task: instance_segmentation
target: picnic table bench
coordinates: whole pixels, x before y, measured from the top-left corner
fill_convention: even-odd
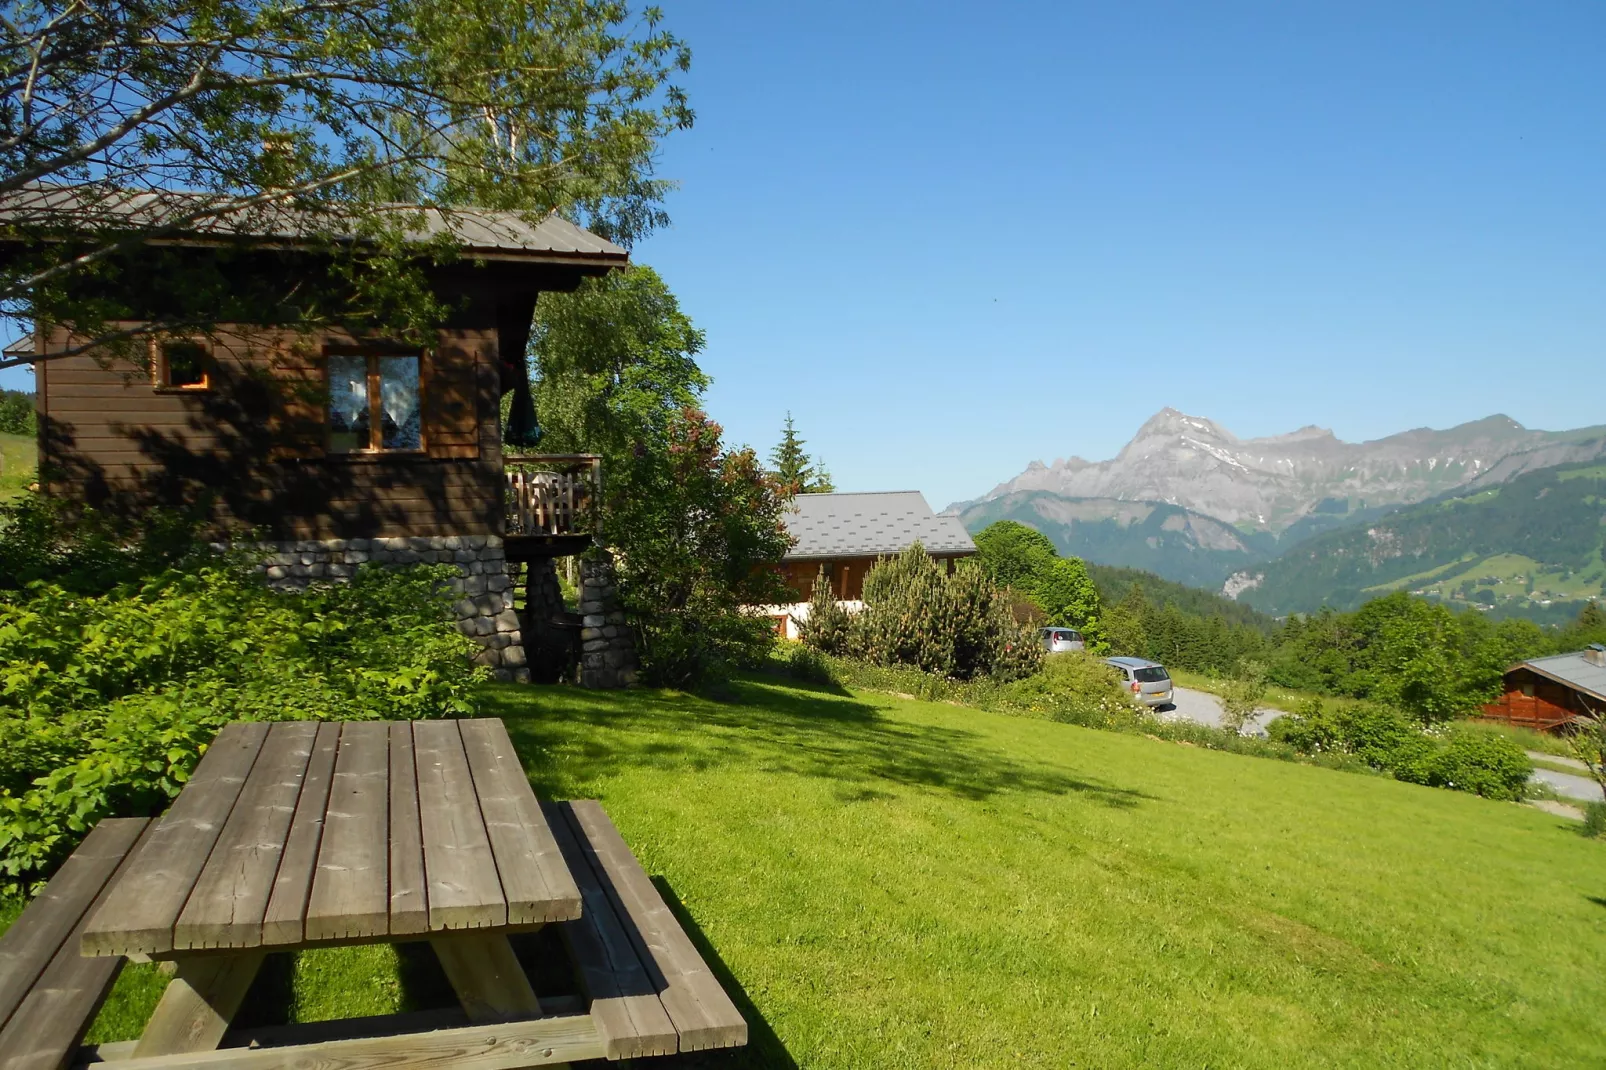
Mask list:
[[[598,803],[538,803],[500,720],[237,723],[222,730],[169,810],[161,818],[103,820],[0,940],[0,1069],[36,1070],[104,1060],[126,1070],[178,1067],[262,1070],[374,1064],[508,1070],[592,1058],[620,1059],[746,1044],[747,1025]],[[339,944],[428,940],[460,1004],[457,1010],[231,1032],[231,1025],[267,953]],[[170,961],[173,975],[138,1041],[85,1048],[80,1043],[120,969],[130,956]],[[557,927],[581,993],[544,1008],[508,937],[547,925]]]

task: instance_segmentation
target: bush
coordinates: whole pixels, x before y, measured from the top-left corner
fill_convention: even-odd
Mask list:
[[[1242,662],[1223,688],[1221,696],[1224,723],[1230,730],[1241,734],[1243,727],[1252,721],[1267,693],[1266,665],[1250,658]]]
[[[1533,768],[1532,762],[1516,743],[1501,735],[1458,724],[1450,726],[1445,735],[1445,747],[1430,762],[1430,782],[1436,785],[1474,793],[1487,798],[1517,800],[1524,798]]]
[[[1504,735],[1467,724],[1451,725],[1436,735],[1423,732],[1414,719],[1393,708],[1370,704],[1331,714],[1314,700],[1294,713],[1274,721],[1267,731],[1273,740],[1287,744],[1306,754],[1340,753],[1353,755],[1370,766],[1403,781],[1466,791],[1490,798],[1516,800],[1524,797],[1533,767],[1519,745]]]
[[[1580,831],[1585,837],[1606,839],[1606,802],[1596,801],[1587,804],[1584,810],[1584,819]]]
[[[987,676],[1002,681],[1029,676],[1041,662],[1042,652],[1034,634],[1016,623],[1005,595],[972,562],[961,562],[951,576],[917,543],[895,558],[882,560],[870,569],[864,581],[864,610],[852,618],[847,645],[854,656],[882,666],[908,666],[930,674],[964,680]]]
[[[1131,698],[1131,693],[1120,685],[1120,678],[1116,671],[1090,654],[1069,652],[1046,656],[1038,673],[1005,685],[999,690],[995,704],[1000,708],[1043,715],[1057,721],[1099,728],[1127,728],[1135,726],[1146,715]]]
[[[420,718],[471,714],[470,690],[487,675],[470,661],[477,648],[451,624],[450,566],[425,566],[403,572],[364,566],[349,584],[318,586],[299,594],[273,592],[240,564],[215,559],[185,571],[170,569],[91,594],[39,579],[22,590],[0,593],[0,883],[25,884],[45,874],[101,816],[156,813],[176,794],[216,730],[234,720]],[[65,576],[81,583],[97,571],[68,568]],[[138,571],[129,558],[110,571],[127,576]],[[45,541],[74,542],[71,532]]]
[[[814,584],[810,599],[808,617],[799,624],[800,637],[805,644],[815,650],[826,654],[841,655],[847,653],[850,641],[851,615],[838,603],[822,565]]]

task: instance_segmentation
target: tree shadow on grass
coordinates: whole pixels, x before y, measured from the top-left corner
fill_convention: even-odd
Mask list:
[[[1003,792],[1078,794],[1109,807],[1130,808],[1153,795],[1069,774],[1046,764],[1023,762],[1001,752],[982,733],[965,729],[903,723],[881,716],[874,706],[834,688],[738,680],[720,700],[664,691],[590,692],[564,687],[504,687],[488,690],[485,713],[504,718],[538,790],[550,798],[571,798],[624,769],[646,767],[698,771],[721,767],[834,780],[845,798],[875,798],[889,784],[981,801]]]

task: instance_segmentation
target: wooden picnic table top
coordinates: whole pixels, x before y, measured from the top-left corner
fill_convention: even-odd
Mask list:
[[[81,949],[87,955],[164,954],[204,948],[289,948],[319,943],[403,937],[415,939],[452,930],[528,927],[580,917],[581,895],[499,719],[402,722],[290,722],[230,724],[220,732],[170,809],[159,820],[84,929]]]

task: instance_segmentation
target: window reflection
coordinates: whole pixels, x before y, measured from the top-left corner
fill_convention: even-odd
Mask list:
[[[330,355],[329,360],[329,410],[330,448],[332,452],[346,453],[370,448],[370,430],[367,379],[367,360],[364,356]]]
[[[413,450],[421,448],[421,431],[419,393],[419,359],[415,356],[382,356],[377,359],[380,385],[382,449]]]

